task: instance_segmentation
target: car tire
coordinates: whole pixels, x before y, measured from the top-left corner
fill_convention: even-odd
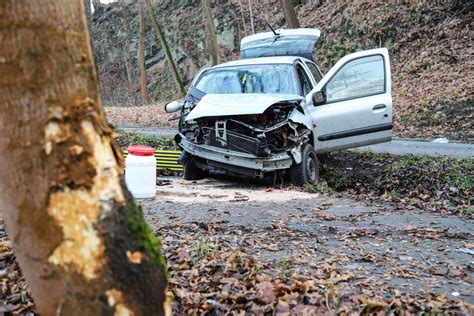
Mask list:
[[[308,144],[303,145],[302,152],[302,159],[301,163],[294,165],[290,168],[290,179],[293,184],[298,185],[313,184],[319,182],[319,165],[317,157],[312,145]]]
[[[190,158],[185,162],[184,167],[183,178],[186,180],[198,180],[202,179],[206,177],[207,173],[196,165],[195,160],[194,158]]]

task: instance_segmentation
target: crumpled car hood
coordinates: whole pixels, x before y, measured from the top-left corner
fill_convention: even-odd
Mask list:
[[[272,105],[284,101],[295,101],[304,99],[300,96],[291,94],[206,94],[195,107],[187,116],[185,120],[188,121],[204,117],[227,116],[261,114]]]

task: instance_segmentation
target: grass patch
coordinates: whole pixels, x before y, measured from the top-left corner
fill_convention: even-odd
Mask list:
[[[280,264],[280,279],[285,280],[287,276],[287,269],[288,261],[287,257],[283,257]]]
[[[137,132],[128,132],[120,130],[116,130],[119,136],[116,139],[119,145],[124,149],[128,147],[133,144],[150,146],[156,149],[165,150],[179,150],[174,141],[173,137],[158,137],[151,135],[146,134]]]
[[[305,191],[309,192],[310,193],[334,193],[334,190],[330,187],[327,185],[320,183],[316,183],[314,184],[309,184],[305,185]]]
[[[207,256],[209,253],[211,248],[208,240],[204,239],[200,239],[198,243],[197,250],[197,260],[200,261],[207,257]]]
[[[403,200],[407,202],[413,202],[420,206],[430,203],[438,208],[442,208],[465,214],[472,214],[472,202],[474,179],[474,159],[432,158],[434,157],[407,155],[409,156],[398,156],[387,154],[380,154],[369,152],[342,151],[330,154],[321,161],[321,175],[327,182],[330,189],[337,191],[347,191],[356,194],[366,194],[376,196],[382,196],[395,200]],[[317,186],[308,191],[320,192],[321,188]]]

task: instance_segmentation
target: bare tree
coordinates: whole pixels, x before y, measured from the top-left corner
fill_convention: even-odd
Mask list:
[[[90,25],[90,23],[92,14],[91,1],[92,0],[84,0],[84,4],[86,13],[86,16],[89,22]]]
[[[252,0],[248,0],[249,7],[249,11],[251,22],[252,33],[255,34],[256,32],[255,33],[255,28],[253,12],[253,5]]]
[[[164,314],[165,263],[160,251],[160,243],[146,223],[140,207],[134,202],[124,184],[122,174],[123,158],[104,117],[87,26],[83,0],[36,0],[33,6],[29,0],[16,0],[0,6],[0,20],[5,27],[0,31],[2,40],[0,47],[0,138],[0,201],[1,211],[19,263],[34,298],[38,311],[44,315],[160,315]]]
[[[300,25],[298,19],[297,19],[292,0],[281,0],[281,4],[283,9],[285,18],[288,26],[288,28],[300,28]]]
[[[146,5],[147,7],[147,11],[157,38],[160,42],[165,54],[168,63],[179,94],[180,96],[184,96],[185,92],[183,83],[179,74],[176,66],[173,60],[167,41],[163,32],[154,14],[152,5],[150,0],[145,0]]]
[[[247,33],[247,29],[245,20],[245,16],[243,7],[242,0],[238,0],[240,8],[242,23],[244,34],[245,36]]]
[[[103,7],[103,5],[100,0],[92,0],[93,8],[94,6],[94,11],[98,11],[102,9]]]
[[[203,11],[206,21],[206,27],[209,37],[208,36],[209,45],[209,49],[212,59],[213,66],[221,63],[221,57],[219,47],[217,40],[216,30],[213,21],[211,10],[211,0],[202,0],[202,7]]]
[[[145,33],[144,10],[144,0],[139,0],[139,59],[139,63],[141,79],[140,78],[141,94],[143,103],[149,103],[149,97],[147,89],[147,80],[145,60]]]
[[[125,33],[124,31],[125,45],[125,50],[126,48],[125,57],[126,69],[127,73],[127,77],[129,85],[129,92],[131,101],[133,105],[137,105],[135,94],[136,90],[135,89],[136,80],[135,77],[135,73],[132,58],[132,51],[130,39],[130,35],[131,35],[126,13],[127,7],[123,0],[120,2],[122,9],[122,17]]]

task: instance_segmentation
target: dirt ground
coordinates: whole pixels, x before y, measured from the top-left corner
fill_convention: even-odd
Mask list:
[[[177,116],[175,115],[166,113],[164,110],[164,103],[158,103],[147,105],[134,107],[132,106],[114,107],[110,106],[104,107],[108,122],[109,122],[115,126],[149,126],[172,127],[177,127],[177,120],[169,121],[172,118]]]
[[[318,312],[384,310],[393,309],[415,311],[457,310],[463,313],[472,313],[474,301],[473,285],[474,281],[473,221],[454,216],[441,216],[414,208],[400,209],[358,201],[339,194],[314,194],[288,189],[281,189],[212,179],[190,182],[175,178],[161,180],[156,198],[142,201],[145,215],[162,239],[172,277],[173,293],[177,299],[175,310],[191,310],[200,311],[212,309],[223,311],[249,310],[262,312],[285,310],[287,304],[293,313],[303,300],[298,289],[279,291],[282,284],[289,287],[312,280],[322,298],[320,304],[313,304]],[[246,285],[233,291],[242,293],[247,299],[225,295],[234,284]],[[213,276],[217,268],[219,279],[224,275],[231,279],[217,283]],[[248,275],[251,269],[258,271],[252,280],[256,282],[249,285]],[[214,272],[199,278],[196,273],[209,270]],[[234,269],[239,278],[228,274],[228,269]],[[253,267],[240,271],[238,265],[249,265]],[[261,291],[262,280],[270,281]],[[254,294],[256,299],[252,300],[248,291]],[[312,293],[306,284],[305,293]]]

